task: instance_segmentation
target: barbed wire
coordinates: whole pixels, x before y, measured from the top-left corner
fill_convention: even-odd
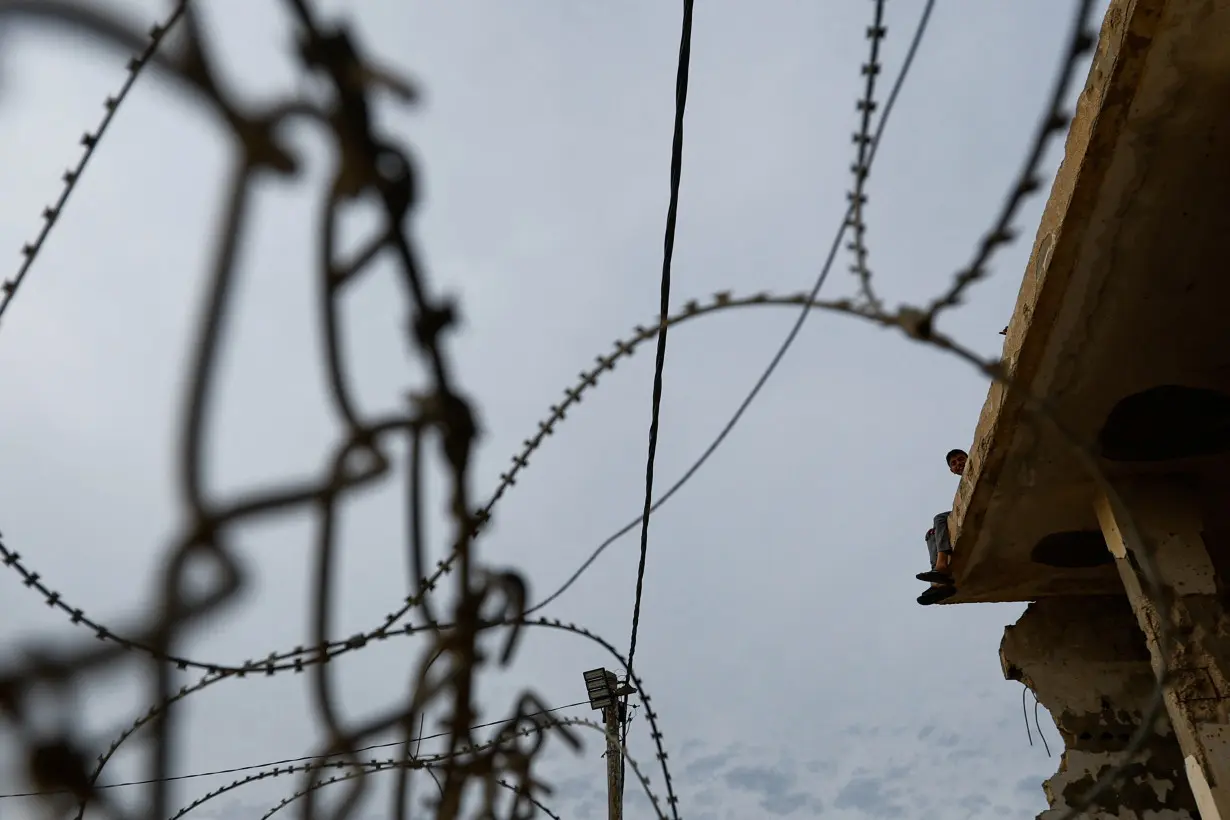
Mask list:
[[[357,777],[366,777],[375,772],[386,771],[396,768],[396,764],[390,765],[360,767],[359,770],[332,777],[327,780],[315,783],[309,788],[315,790]],[[561,820],[560,816],[537,798],[529,794],[523,789],[514,785],[503,779],[496,779],[495,784],[515,793],[554,820]],[[298,791],[289,796],[263,814],[260,820],[266,820],[305,795],[303,791]],[[425,769],[439,787],[439,781],[430,767]],[[515,814],[511,816],[518,819],[532,817],[532,815]]]
[[[614,646],[591,631],[572,623],[565,623],[556,619],[537,618],[513,621],[481,622],[478,631],[514,625],[542,628],[570,633],[587,639],[604,649],[627,673],[627,662]],[[673,786],[656,714],[649,706],[651,696],[644,680],[634,674],[628,673],[638,690],[638,694],[645,708],[667,785],[669,796],[673,797]],[[113,742],[105,753],[99,756],[98,761],[89,778],[90,785],[96,783],[108,761],[113,757],[123,743],[168,707],[167,703],[152,708],[140,717]],[[361,739],[376,732],[370,731],[350,737],[351,745],[342,750],[334,750],[312,756],[306,759],[319,760],[340,755],[352,755],[376,748],[384,748],[390,744],[379,744],[360,747]],[[194,687],[185,687],[168,701],[178,701],[224,678],[207,676]],[[420,632],[452,629],[452,624],[438,624],[416,630],[408,629],[382,636],[381,640],[397,636],[407,636]],[[552,710],[544,708],[520,715],[523,720]],[[483,728],[498,724],[488,723],[472,728]],[[81,817],[85,807],[79,806],[77,817]]]
[[[254,764],[174,776],[167,779],[173,782],[219,776],[300,763],[307,761],[318,761],[317,757],[301,756]],[[52,796],[56,794],[68,794],[64,792],[52,792],[36,791],[15,793],[0,794],[0,799],[7,799]],[[116,783],[98,784],[94,788],[103,789],[113,789],[151,784],[151,780],[137,780]],[[355,754],[401,745],[401,742],[373,744],[349,751]],[[548,709],[538,714],[547,714],[588,704],[587,700]],[[447,736],[447,731],[428,735],[419,735],[411,740],[416,743]],[[503,720],[474,725],[471,729],[475,730],[500,725]]]
[[[665,816],[658,804],[659,800],[637,762],[624,747],[620,746],[620,755],[630,766],[648,797],[653,809],[659,820],[665,820]],[[301,791],[291,794],[261,816],[261,820],[266,820],[305,795]],[[362,777],[364,772],[351,772],[322,781],[313,783],[308,788],[313,790],[325,787],[352,777]],[[505,781],[497,781],[501,786],[512,789],[524,794],[549,816],[558,820],[557,816],[523,790]],[[568,724],[578,728],[596,729],[605,735],[605,729],[591,720],[577,718]],[[379,771],[389,771],[390,767],[386,766]],[[516,818],[529,815],[512,815]]]
[[[243,673],[220,672],[205,675],[196,685],[181,687],[179,691],[140,716],[114,740],[98,759],[88,778],[89,786],[94,787],[106,765],[124,743],[143,727],[154,721],[173,704],[211,685],[232,677],[244,677]],[[605,649],[623,666],[627,664],[613,646],[596,635],[573,624],[564,624],[554,620],[540,619],[536,621],[526,621],[523,625],[548,627],[572,632],[597,643]],[[435,623],[424,626],[406,625],[398,631],[382,633],[371,642],[383,640],[396,635],[409,635],[453,629],[455,625]],[[661,735],[656,726],[656,714],[649,714],[650,725],[656,734],[665,775],[669,780],[669,772],[666,767],[664,750],[661,746]],[[649,693],[642,679],[633,677],[648,711]],[[368,645],[369,641],[365,640],[339,648],[335,656]],[[354,737],[350,749],[360,752],[374,747],[358,747],[358,738]],[[345,750],[322,753],[321,757],[355,753]],[[480,624],[479,630],[506,625],[506,621],[493,624]],[[77,816],[78,820],[83,816],[85,805],[83,801],[78,807]],[[330,659],[327,655],[323,660],[318,659],[317,663],[326,663]],[[437,652],[432,655],[432,661],[439,656]],[[182,778],[170,777],[169,782]]]
[[[873,20],[866,30],[866,36],[870,43],[868,60],[861,68],[865,80],[863,96],[857,100],[856,107],[860,115],[860,127],[852,136],[856,149],[856,156],[851,168],[854,185],[848,195],[850,215],[847,226],[853,235],[847,247],[854,257],[851,272],[859,279],[860,295],[867,306],[874,310],[879,310],[883,307],[872,286],[872,274],[867,265],[868,250],[865,243],[866,226],[863,209],[867,202],[866,183],[870,170],[869,154],[873,148],[871,132],[872,117],[877,106],[875,95],[876,81],[882,68],[879,58],[880,45],[888,30],[883,21],[885,0],[874,0]]]
[[[21,247],[22,260],[14,276],[0,283],[0,321],[13,300],[45,244],[111,123],[144,69],[160,46],[166,36],[181,18],[189,0],[177,0],[169,16],[149,28],[147,45],[132,55],[126,65],[127,74],[117,93],[104,100],[105,113],[93,131],[85,131],[80,139],[83,151],[76,165],[65,170],[62,176],[62,188],[54,204],[45,208],[41,214],[42,224],[34,240]],[[24,3],[10,2],[5,4],[10,10],[18,10]]]
[[[451,748],[466,745],[473,714],[473,677],[481,661],[474,644],[479,612],[497,602],[509,616],[524,609],[524,581],[514,572],[491,573],[478,565],[469,548],[468,470],[476,431],[471,407],[458,391],[441,340],[454,321],[454,306],[431,295],[405,227],[417,199],[414,172],[409,155],[375,130],[368,97],[375,86],[413,102],[414,87],[364,58],[345,27],[321,25],[307,1],[286,0],[299,28],[298,57],[304,70],[322,76],[332,88],[327,104],[287,98],[260,108],[244,108],[225,92],[208,55],[192,3],[179,9],[187,37],[173,58],[148,48],[144,62],[158,68],[232,131],[239,147],[227,181],[226,203],[189,369],[178,462],[179,495],[185,511],[178,536],[170,543],[157,606],[147,625],[124,638],[129,647],[141,646],[155,657],[146,661],[158,703],[170,699],[173,665],[163,662],[188,627],[211,615],[246,583],[224,529],[244,521],[302,509],[317,516],[312,620],[317,645],[330,644],[335,506],[346,493],[385,476],[392,465],[388,447],[395,438],[408,444],[411,519],[420,520],[418,487],[427,457],[421,452],[434,438],[446,469],[458,557],[453,629],[438,638],[448,671],[436,680],[411,686],[406,706],[384,719],[382,729],[404,729],[432,700],[447,703]],[[293,176],[300,170],[297,158],[282,142],[277,129],[290,119],[305,121],[331,136],[339,161],[325,198],[321,268],[323,325],[332,409],[345,433],[326,477],[229,500],[210,498],[202,486],[205,411],[213,391],[213,376],[252,187],[258,174]],[[337,296],[367,271],[378,250],[393,254],[411,314],[409,345],[426,366],[430,387],[411,396],[409,412],[379,419],[360,418],[346,389],[337,344]],[[92,799],[111,814],[117,813],[89,784],[80,739],[69,724],[50,735],[34,727],[27,713],[28,695],[36,685],[53,683],[65,702],[68,688],[94,669],[120,662],[126,644],[105,640],[102,645],[56,652],[33,651],[27,660],[2,671],[0,707],[27,752],[27,764],[39,789],[66,790],[79,798],[79,814]],[[13,2],[0,5],[2,22],[37,22],[93,35],[104,47],[131,51],[141,35],[96,8],[55,0],[36,4]],[[336,259],[334,243],[340,214],[350,202],[367,198],[379,202],[386,224],[352,262]],[[151,719],[149,816],[166,816],[176,710],[168,707]],[[504,755],[483,774],[451,766],[445,769],[439,817],[457,817],[464,787],[475,778],[528,777],[532,754]],[[348,748],[340,739],[359,734],[340,717],[326,663],[312,666],[311,702],[332,747]],[[218,580],[202,594],[188,596],[184,580],[189,568],[204,562],[212,563]],[[421,531],[416,525],[409,535],[408,551],[415,566],[423,566]],[[359,778],[333,816],[348,817],[364,787]],[[304,814],[313,816],[310,792]],[[534,699],[523,695],[520,712]]]
[[[541,722],[508,735],[503,734],[487,742],[464,747],[450,752],[415,757],[409,760],[390,758],[385,760],[353,761],[314,760],[310,762],[282,767],[269,768],[209,791],[180,808],[169,820],[177,820],[212,800],[250,784],[282,776],[301,774],[311,775],[330,769],[352,769],[352,773],[323,780],[313,780],[269,811],[268,816],[296,800],[319,788],[381,771],[426,769],[450,762],[457,758],[500,749],[502,744],[510,740],[544,733],[548,730],[589,725],[587,720],[579,718],[566,718]],[[515,786],[500,778],[492,782],[523,794],[530,799],[534,798],[533,790],[526,786]],[[532,784],[548,793],[550,789],[543,784]]]
[[[470,453],[477,434],[470,405],[458,391],[440,339],[453,322],[453,305],[429,295],[418,258],[403,226],[415,206],[414,170],[407,154],[374,131],[368,92],[377,85],[412,103],[414,86],[363,58],[346,28],[322,26],[306,0],[285,0],[299,24],[301,66],[326,78],[333,91],[328,106],[290,98],[257,110],[244,110],[224,92],[207,56],[191,4],[183,0],[147,40],[99,11],[69,2],[0,0],[0,18],[30,19],[91,32],[107,45],[141,55],[96,133],[84,141],[86,152],[26,255],[16,280],[5,282],[0,314],[23,281],[117,107],[145,66],[155,65],[232,129],[242,148],[229,178],[227,206],[192,361],[179,460],[181,496],[187,511],[179,535],[171,541],[155,616],[122,636],[69,605],[1,543],[0,555],[29,588],[102,640],[67,652],[33,651],[11,670],[0,668],[0,716],[15,727],[36,784],[77,797],[79,818],[90,804],[122,817],[99,793],[97,777],[120,744],[147,725],[152,727],[150,816],[165,817],[175,703],[215,683],[254,674],[310,670],[313,703],[328,740],[308,764],[352,769],[346,777],[308,781],[288,802],[302,799],[304,817],[315,817],[314,793],[325,784],[352,783],[333,817],[347,818],[361,796],[368,772],[353,750],[361,739],[393,730],[405,752],[385,768],[399,773],[394,814],[404,818],[409,802],[408,778],[419,758],[408,753],[415,717],[437,700],[450,709],[437,817],[457,817],[466,787],[480,783],[488,805],[496,788],[527,789],[538,746],[528,750],[495,744],[482,760],[460,760],[472,749],[473,677],[485,661],[475,644],[481,630],[508,629],[501,663],[509,662],[522,627],[547,627],[595,640],[617,659],[641,692],[674,819],[679,815],[661,732],[642,684],[613,646],[581,626],[526,617],[556,598],[597,556],[597,552],[563,588],[534,607],[527,607],[524,580],[515,572],[492,573],[479,564],[471,548],[494,507],[571,405],[634,347],[681,321],[733,307],[792,304],[803,308],[784,344],[722,434],[682,479],[648,509],[653,512],[698,470],[738,421],[793,341],[811,308],[820,308],[878,324],[966,361],[1022,398],[1027,415],[1052,427],[1113,504],[1124,507],[1087,446],[1063,427],[1049,407],[1012,378],[1000,361],[983,359],[934,329],[935,319],[986,274],[990,257],[1016,237],[1012,224],[1022,202],[1040,187],[1037,169],[1049,140],[1069,121],[1062,107],[1079,60],[1094,40],[1085,28],[1091,1],[1077,3],[1076,19],[1047,114],[1038,128],[1023,170],[970,264],[931,305],[886,312],[872,288],[866,256],[863,188],[888,118],[928,22],[934,0],[927,3],[905,62],[871,140],[858,140],[852,202],[812,292],[785,297],[717,295],[709,306],[689,303],[681,314],[642,328],[589,371],[526,443],[486,504],[472,511],[467,492]],[[277,126],[291,119],[305,120],[332,136],[340,164],[325,199],[322,311],[331,406],[345,432],[323,477],[226,501],[208,498],[200,486],[204,418],[252,181],[256,173],[297,174],[297,158],[277,139]],[[223,529],[294,509],[315,512],[320,531],[314,546],[313,644],[236,666],[213,665],[174,655],[174,646],[188,627],[207,618],[241,589],[245,581]],[[408,445],[407,496],[412,525],[406,549],[420,587],[374,631],[339,640],[329,636],[335,507],[346,495],[385,477],[392,465],[389,447],[394,440]],[[394,254],[413,317],[408,341],[429,372],[431,385],[411,396],[409,413],[362,419],[342,380],[337,299],[386,250]],[[49,685],[67,705],[71,685],[97,670],[123,662],[132,649],[141,651],[158,695],[148,714],[134,723],[87,774],[79,736],[69,729],[43,736],[26,720],[27,696],[35,685]],[[433,651],[400,706],[361,726],[340,719],[327,661],[391,636],[431,633]],[[434,438],[447,471],[454,531],[451,552],[427,574],[421,523],[420,482],[428,440]],[[336,233],[344,205],[365,196],[377,199],[388,223],[352,261],[336,259]],[[816,299],[846,230],[851,227],[862,301]],[[1173,636],[1169,618],[1159,623],[1161,663],[1153,701],[1123,755],[1133,760],[1160,714]],[[1140,556],[1142,577],[1162,612],[1169,612],[1170,593],[1159,582],[1151,543],[1141,540],[1130,515],[1124,515],[1124,536],[1147,546]],[[187,599],[182,584],[189,565],[203,559],[214,561],[223,581],[203,596]],[[870,127],[884,0],[877,0],[860,133]],[[457,599],[447,624],[437,620],[428,596],[455,567]],[[541,704],[526,691],[499,736],[516,737]],[[1125,763],[1110,769],[1064,818],[1074,817],[1122,774]],[[173,58],[157,51],[169,27],[179,21],[187,29],[186,42]],[[208,670],[198,683],[171,692],[171,671],[191,667]],[[414,608],[422,611],[426,625],[393,627]],[[443,656],[446,672],[429,679],[428,666]],[[503,615],[495,621],[480,616],[494,601]],[[660,817],[664,817],[646,779],[633,764]]]

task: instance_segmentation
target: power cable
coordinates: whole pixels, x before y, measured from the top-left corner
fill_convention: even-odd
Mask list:
[[[694,0],[684,0],[676,82],[676,99],[671,156],[670,195],[665,229],[663,261],[660,282],[660,307],[646,469],[644,506],[641,521],[640,553],[637,573],[627,673],[632,675],[643,595],[643,585],[647,558],[649,522],[653,507],[653,477],[658,439],[668,325],[671,275],[678,212],[686,105],[689,73]],[[621,743],[626,747],[628,723],[625,719],[622,723]],[[621,791],[625,768],[622,756],[620,761]],[[626,715],[627,696],[624,696],[623,710]]]
[[[154,778],[93,786],[97,789],[109,789],[133,786],[148,785],[157,782],[172,782],[245,772],[259,769],[289,765],[350,754],[356,754],[373,750],[405,745],[405,740],[385,743],[375,744],[352,750],[332,753],[321,756],[307,756],[277,760],[263,763],[161,778]],[[35,791],[31,792],[0,794],[0,799],[37,797],[69,793],[57,791]],[[522,716],[533,717],[589,704],[587,700],[551,708]],[[448,731],[410,739],[411,743],[450,736]],[[471,731],[504,724],[507,720],[498,720],[470,727]]]

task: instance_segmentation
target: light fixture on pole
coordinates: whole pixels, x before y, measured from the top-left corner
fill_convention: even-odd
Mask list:
[[[602,668],[598,668],[583,673],[591,709],[600,710],[613,705],[618,684],[618,678],[614,673]]]
[[[622,754],[619,738],[619,728],[624,712],[624,706],[618,699],[637,691],[626,682],[621,683],[616,674],[601,667],[583,672],[590,708],[603,711],[607,742],[606,752],[608,781],[608,820],[622,820]]]

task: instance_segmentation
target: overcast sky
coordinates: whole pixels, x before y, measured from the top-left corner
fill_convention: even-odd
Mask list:
[[[1046,808],[1040,784],[1059,764],[1026,738],[1019,685],[1001,680],[997,643],[1023,604],[919,608],[925,529],[956,491],[942,454],[970,444],[988,383],[965,365],[850,319],[816,313],[746,418],[703,470],[653,518],[636,663],[659,713],[684,818],[1025,817]],[[447,342],[482,421],[473,492],[485,499],[514,454],[584,368],[657,312],[680,12],[678,1],[345,2],[366,46],[422,85],[422,105],[382,111],[384,124],[417,152],[424,199],[414,223],[432,289],[459,297],[465,324]],[[174,445],[180,383],[231,147],[211,118],[147,74],[123,108],[0,330],[0,533],[68,601],[118,630],[146,610],[164,542],[175,526]],[[845,209],[872,1],[714,0],[697,4],[673,295],[676,307],[719,291],[792,293],[810,288]],[[869,180],[869,261],[889,305],[922,301],[944,286],[995,216],[1043,109],[1071,17],[1072,2],[1007,3],[940,2]],[[307,128],[294,134],[309,168],[299,179],[264,186],[247,246],[212,428],[208,485],[220,495],[318,470],[339,432],[324,403],[313,300],[316,204],[327,170],[325,143]],[[525,571],[535,600],[556,589],[604,538],[640,512],[653,364],[651,344],[607,377],[533,457],[478,547],[485,561]],[[0,92],[0,248],[14,270],[79,143],[123,78],[123,59],[85,42],[30,29],[4,43]],[[697,320],[669,334],[656,486],[667,488],[717,434],[789,330],[795,309],[762,306]],[[252,581],[241,603],[189,639],[185,654],[228,664],[309,642],[310,521],[298,518],[245,529],[238,548]],[[185,704],[179,772],[207,771],[308,754],[319,739],[303,676],[285,675],[216,685]],[[372,629],[406,594],[397,484],[346,505],[335,636]],[[387,267],[348,296],[348,368],[366,411],[396,407],[422,377],[403,336],[406,307]],[[231,84],[254,99],[299,88],[283,4],[274,0],[213,0],[205,9],[212,45]],[[613,661],[582,638],[531,633],[512,668],[481,679],[482,721],[500,718],[526,686],[553,707],[585,699],[581,672]],[[638,552],[636,533],[621,539],[545,615],[583,624],[627,650]],[[1039,196],[1024,208],[1023,239],[996,258],[993,277],[942,328],[987,355],[998,352],[1043,203]],[[423,644],[404,637],[340,659],[334,671],[353,719],[394,705]],[[593,735],[580,756],[556,748],[543,768],[560,790],[547,803],[564,818],[600,818],[605,810],[601,739]],[[0,649],[6,657],[32,638],[88,639],[8,571],[0,575]],[[135,665],[86,691],[84,721],[100,748],[147,707]],[[246,786],[193,812],[202,820],[257,818],[298,784],[281,777]],[[889,2],[883,90],[900,65],[923,0]],[[142,776],[136,741],[106,769],[108,782]],[[234,775],[176,783],[177,804],[234,779]],[[27,787],[0,741],[0,792]],[[38,817],[35,800],[0,801],[4,820]],[[170,3],[115,2],[145,25]],[[645,720],[635,721],[632,755],[653,763]],[[854,292],[843,255],[823,294]],[[628,818],[650,816],[630,783]],[[363,816],[385,817],[383,791]],[[1051,751],[1060,743],[1042,711]],[[434,550],[446,536],[438,510]]]

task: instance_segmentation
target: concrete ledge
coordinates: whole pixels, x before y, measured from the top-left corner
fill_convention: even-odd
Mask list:
[[[1064,158],[1052,186],[1006,336],[1002,355],[1007,371],[1021,388],[1033,388],[1049,345],[1058,312],[1062,307],[1090,217],[1093,213],[1144,70],[1148,55],[1169,0],[1113,0],[1103,21],[1095,57],[1066,140]],[[981,559],[979,533],[994,496],[1023,413],[1023,392],[997,383],[990,387],[976,430],[967,470],[954,500],[949,526],[954,546],[954,570],[958,584]],[[960,593],[944,603],[963,603]]]

